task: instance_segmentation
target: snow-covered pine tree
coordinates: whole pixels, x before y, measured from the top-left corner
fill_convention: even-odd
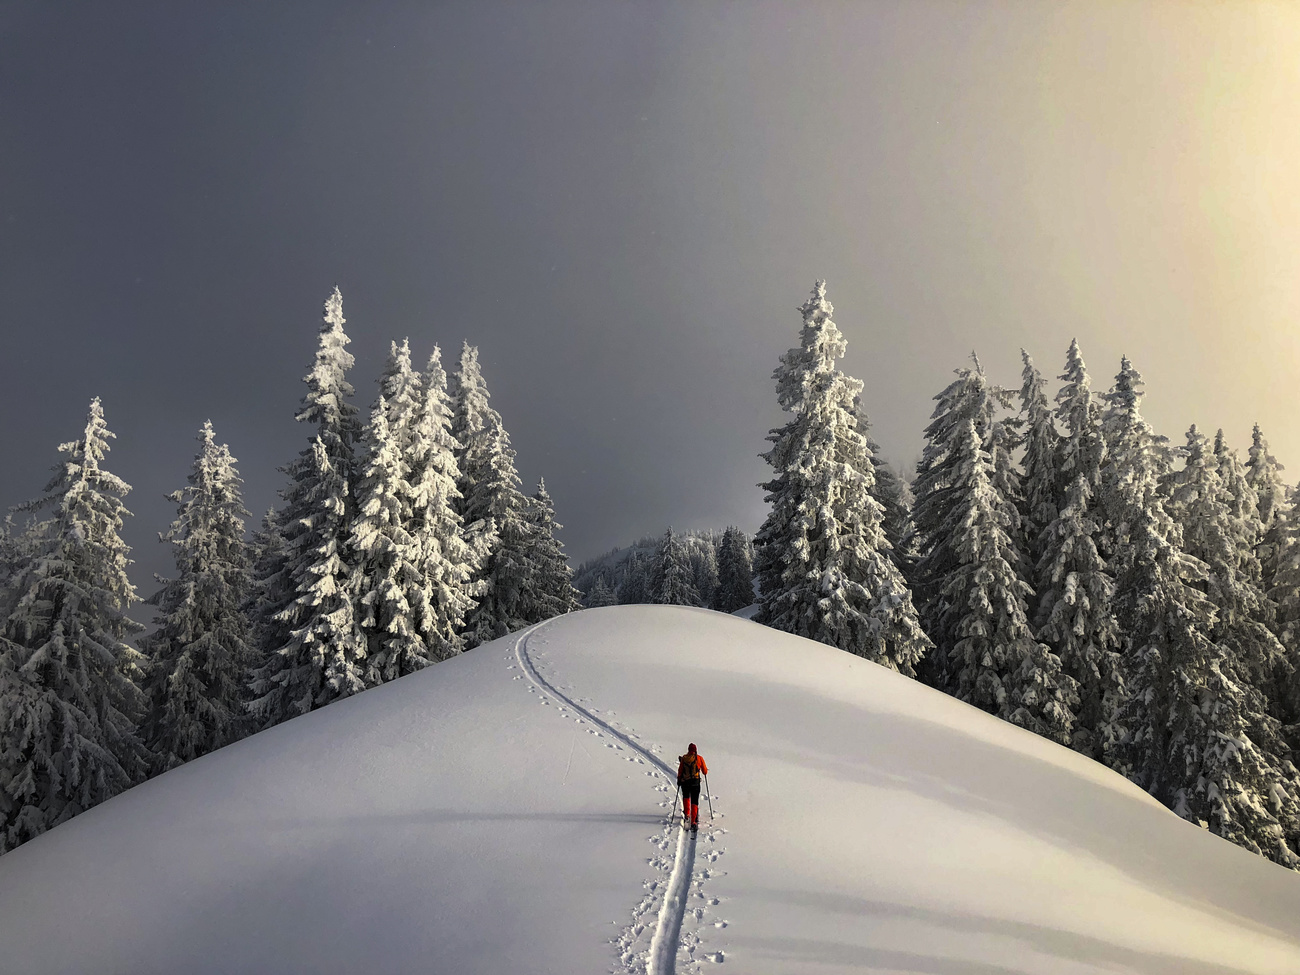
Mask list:
[[[724,533],[718,550],[718,586],[715,592],[713,608],[722,612],[731,613],[753,604],[755,600],[753,585],[753,568],[749,542],[742,530],[736,526],[729,526]]]
[[[1077,341],[1071,341],[1055,414],[1063,431],[1058,442],[1054,467],[1057,473],[1056,492],[1051,506],[1058,512],[1043,530],[1037,546],[1041,553],[1036,574],[1039,591],[1038,639],[1045,641],[1059,657],[1064,670],[1076,683],[1080,697],[1072,746],[1094,758],[1102,758],[1104,729],[1112,724],[1123,693],[1122,661],[1118,651],[1120,637],[1111,606],[1114,584],[1096,544],[1102,527],[1097,511],[1105,449],[1100,426],[1100,413]]]
[[[0,850],[8,850],[143,780],[149,758],[135,731],[144,700],[140,689],[144,657],[126,642],[128,636],[144,628],[125,614],[138,597],[127,575],[129,549],[119,534],[128,512],[122,500],[131,487],[102,466],[113,434],[108,430],[99,398],[93,399],[82,437],[59,446],[64,458],[40,498],[22,507],[37,516],[19,549],[22,558],[4,594],[6,616],[0,638]]]
[[[1275,609],[1276,632],[1285,650],[1285,661],[1273,674],[1273,687],[1270,697],[1271,713],[1281,721],[1281,732],[1289,750],[1289,759],[1293,764],[1300,765],[1300,498],[1293,495],[1286,510],[1277,516],[1270,531],[1277,546],[1273,555],[1275,567],[1267,594]]]
[[[178,505],[177,518],[161,539],[171,545],[178,573],[148,600],[160,609],[159,627],[140,643],[148,660],[144,685],[147,711],[139,733],[152,753],[152,770],[161,773],[239,739],[250,730],[246,708],[247,672],[256,660],[244,608],[252,583],[244,520],[248,513],[243,506],[240,477],[227,445],[217,445],[210,420],[199,432],[200,447],[186,487],[168,496]]]
[[[866,419],[854,405],[863,385],[840,371],[835,364],[846,352],[846,342],[833,320],[824,281],[818,281],[809,300],[799,309],[803,319],[800,346],[786,352],[774,374],[780,406],[792,416],[784,426],[769,433],[772,448],[761,456],[774,468],[775,477],[763,485],[771,509],[755,540],[755,557],[760,583],[759,622],[852,652],[910,676],[931,645],[919,623],[907,585],[891,557],[882,526],[883,508],[872,495],[875,483],[871,452],[862,431]]]
[[[353,574],[349,541],[355,514],[355,450],[361,433],[356,408],[350,401],[354,390],[344,377],[355,359],[347,352],[341,294],[336,287],[325,303],[314,367],[304,380],[308,388],[296,419],[317,427],[309,446],[284,470],[291,480],[281,494],[285,504],[277,516],[284,566],[262,577],[276,582],[276,589],[263,593],[263,604],[275,613],[273,626],[263,626],[261,632],[285,636],[283,644],[263,648],[263,662],[252,673],[250,709],[258,725],[265,728],[364,689],[366,639],[359,629],[350,584]]]
[[[372,685],[401,677],[459,652],[464,615],[473,607],[471,576],[476,564],[453,506],[459,498],[445,376],[436,347],[426,372],[426,381],[412,368],[408,342],[392,343],[388,365],[380,381],[381,394],[373,410],[366,438],[368,458],[357,492],[357,517],[350,542],[356,558],[354,596],[367,642],[366,683]]]
[[[1256,507],[1261,533],[1255,550],[1261,565],[1263,583],[1267,591],[1272,588],[1274,577],[1277,571],[1285,534],[1283,522],[1290,509],[1287,490],[1281,476],[1283,468],[1271,454],[1258,424],[1254,424],[1252,442],[1246,466],[1246,477],[1256,496]]]
[[[608,584],[604,575],[598,575],[590,591],[584,599],[584,605],[588,608],[598,608],[617,604],[617,597]]]
[[[1021,511],[1028,563],[1036,567],[1042,562],[1047,529],[1057,517],[1057,453],[1060,438],[1055,426],[1052,409],[1045,391],[1046,381],[1026,350],[1022,349],[1023,379],[1020,395],[1021,407],[1023,453],[1021,486],[1022,504]],[[1037,619],[1037,608],[1035,604],[1030,619]]]
[[[617,588],[618,603],[621,605],[650,603],[647,578],[649,569],[645,560],[639,552],[633,551],[624,564],[623,578]]]
[[[700,595],[694,587],[690,557],[681,539],[670,526],[663,536],[650,568],[648,587],[649,599],[651,603],[670,605],[701,606]]]
[[[532,582],[531,544],[532,534],[528,519],[528,503],[514,464],[515,455],[499,414],[489,404],[489,394],[478,363],[478,350],[465,343],[452,387],[453,407],[452,435],[462,447],[457,457],[460,472],[461,514],[468,533],[482,537],[487,555],[476,581],[484,583],[478,604],[467,616],[464,638],[467,649],[500,637],[527,625],[525,614],[527,594]]]
[[[1059,658],[1034,639],[1026,614],[1026,599],[1032,591],[1016,567],[1020,558],[1007,531],[1013,506],[993,487],[993,460],[984,449],[972,418],[966,420],[964,435],[952,445],[952,500],[948,524],[957,564],[944,580],[941,595],[945,610],[944,629],[956,636],[950,655],[955,697],[1058,742],[1069,743],[1076,700],[1074,681],[1062,673]]]
[[[926,442],[912,489],[916,499],[912,508],[916,556],[912,579],[924,631],[936,645],[926,657],[918,675],[928,684],[948,693],[956,693],[957,662],[949,658],[960,637],[957,631],[960,607],[949,606],[943,593],[949,578],[962,564],[952,533],[954,511],[968,503],[956,486],[961,470],[967,423],[973,425],[983,451],[992,451],[996,415],[1010,404],[1009,391],[989,384],[977,357],[972,353],[973,366],[956,370],[957,379],[936,396],[937,405],[925,432]]]
[[[695,539],[696,544],[691,547],[690,552],[692,571],[692,582],[699,596],[701,606],[711,606],[714,601],[719,582],[715,537],[711,532],[708,536]]]
[[[532,564],[531,581],[525,602],[524,617],[528,623],[540,622],[570,612],[580,606],[580,594],[571,586],[572,573],[556,533],[562,526],[555,521],[553,500],[546,489],[544,479],[539,479],[536,491],[531,498],[528,511],[532,537],[530,556]]]
[[[911,519],[912,496],[908,486],[883,456],[879,445],[870,434],[870,420],[859,395],[854,397],[853,411],[860,432],[865,439],[870,452],[874,478],[872,496],[882,507],[881,527],[890,546],[890,556],[906,580],[910,573],[915,554],[911,549],[913,530]]]
[[[417,626],[410,600],[421,584],[416,541],[409,532],[412,522],[412,490],[409,480],[410,415],[390,414],[389,404],[381,394],[373,409],[365,437],[367,456],[356,491],[356,512],[349,543],[353,574],[350,586],[358,624],[366,642],[363,658],[363,685],[370,687],[420,669],[431,663],[429,651]],[[409,356],[405,363],[409,373]]]
[[[486,584],[478,576],[492,538],[491,531],[467,531],[458,507],[462,500],[458,485],[461,472],[455,455],[460,446],[451,433],[453,408],[439,348],[435,346],[423,374],[424,390],[409,449],[412,524],[409,531],[416,543],[416,562],[420,584],[412,599],[418,629],[433,661],[445,660],[464,649],[461,633]]]
[[[1207,564],[1185,551],[1181,526],[1168,511],[1160,482],[1167,466],[1167,450],[1139,412],[1140,378],[1125,358],[1109,401],[1106,423],[1109,460],[1105,467],[1103,489],[1112,526],[1117,526],[1114,561],[1123,568],[1116,579],[1116,603],[1121,632],[1126,638],[1126,696],[1112,730],[1122,736],[1114,748],[1105,749],[1114,766],[1181,816],[1202,823],[1221,836],[1288,865],[1295,862],[1286,838],[1296,821],[1294,791],[1285,772],[1251,740],[1248,693],[1212,635],[1218,622],[1215,606],[1200,587],[1210,585]],[[1192,458],[1195,489],[1174,479],[1175,503],[1186,513],[1193,494],[1200,495],[1209,482],[1203,460]]]

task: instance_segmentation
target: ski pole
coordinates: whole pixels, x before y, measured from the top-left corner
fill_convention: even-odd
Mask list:
[[[681,786],[680,782],[677,782],[677,789],[675,793],[668,825],[671,826],[675,817],[677,799]]]
[[[708,802],[710,809],[710,820],[712,820],[714,816],[711,803],[711,796],[709,792],[707,780],[707,774],[704,775],[704,780],[706,799]]]

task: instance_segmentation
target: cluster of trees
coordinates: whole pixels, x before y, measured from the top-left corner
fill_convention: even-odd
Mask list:
[[[1077,343],[1071,343],[1055,397],[1027,352],[1019,391],[991,384],[975,357],[938,396],[911,494],[880,459],[860,397],[862,384],[837,369],[846,348],[821,281],[805,304],[800,345],[786,353],[774,375],[780,404],[792,416],[769,436],[768,515],[755,540],[761,622],[860,654],[1111,766],[1189,820],[1288,867],[1300,865],[1300,777],[1295,764],[1300,738],[1300,512],[1257,426],[1244,463],[1219,434],[1209,438],[1193,425],[1181,447],[1156,434],[1141,414],[1142,379],[1126,358],[1107,394],[1094,393]]]
[[[81,438],[61,446],[63,458],[41,497],[19,509],[30,516],[20,530],[10,520],[0,538],[0,851],[7,850],[148,777],[286,719],[422,668],[484,642],[578,606],[544,482],[531,497],[523,494],[508,436],[489,399],[475,349],[466,343],[454,376],[446,376],[436,346],[423,372],[413,368],[407,343],[394,344],[367,422],[353,403],[341,294],[327,298],[316,357],[297,419],[314,428],[309,444],[287,468],[282,507],[269,512],[250,542],[236,461],[206,423],[187,486],[173,494],[178,517],[162,539],[173,547],[177,572],[149,601],[159,607],[159,626],[134,647],[128,640],[145,629],[126,614],[139,599],[127,575],[129,550],[120,537],[129,485],[103,466],[112,436],[96,398]]]
[[[616,549],[580,566],[574,584],[585,593],[583,604],[590,608],[606,605],[648,603],[706,607],[729,614],[754,603],[752,540],[738,527],[730,526],[719,536],[712,532],[675,533],[670,526],[661,538],[645,538],[625,550]]]

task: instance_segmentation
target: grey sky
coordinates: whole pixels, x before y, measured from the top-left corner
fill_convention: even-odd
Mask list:
[[[38,494],[60,443],[78,435],[90,397],[100,395],[117,442],[109,466],[131,483],[137,586],[171,565],[156,536],[173,514],[163,495],[183,484],[205,418],[239,458],[250,509],[264,510],[308,432],[293,422],[325,295],[338,283],[358,364],[351,377],[367,411],[390,339],[408,336],[421,362],[437,341],[452,360],[465,337],[476,344],[528,487],[545,475],[575,561],[662,527],[758,527],[766,430],[780,421],[769,374],[798,331],[797,305],[824,276],[880,441],[893,461],[914,459],[934,395],[974,347],[996,380],[1017,384],[1021,344],[1054,376],[1076,334],[1097,387],[1107,388],[1124,352],[1148,379],[1147,415],[1175,440],[1193,420],[1244,448],[1256,419],[1293,475],[1300,470],[1300,432],[1292,422],[1300,363],[1300,127],[1300,8],[1289,4],[1099,3],[494,3],[60,4],[0,1],[0,411],[0,505]]]

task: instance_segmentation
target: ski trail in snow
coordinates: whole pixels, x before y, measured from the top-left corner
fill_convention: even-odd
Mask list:
[[[683,829],[679,831],[675,861],[651,944],[647,965],[647,975],[674,975],[682,923],[685,913],[693,873],[695,849],[695,834]]]
[[[644,927],[636,918],[649,913],[659,889],[664,889],[644,971],[649,975],[675,975],[683,922],[693,887],[697,897],[703,898],[702,881],[709,875],[707,869],[702,877],[695,877],[696,834],[684,829],[678,829],[676,851],[667,885],[649,883],[650,894],[634,912],[634,919],[618,942],[627,972],[632,972],[633,944],[644,934]],[[522,632],[514,644],[515,656],[522,672],[537,689],[573,711],[639,755],[670,784],[676,785],[676,772],[652,751],[575,701],[542,676],[529,654],[528,638],[542,627],[544,622]],[[674,827],[666,824],[661,845],[665,849]],[[687,948],[693,962],[697,938]],[[717,838],[711,831],[706,838],[711,843]],[[704,912],[698,909],[692,914],[698,920]],[[715,861],[719,854],[715,853],[708,858]],[[720,956],[709,960],[722,961]],[[717,899],[708,902],[717,905]]]

